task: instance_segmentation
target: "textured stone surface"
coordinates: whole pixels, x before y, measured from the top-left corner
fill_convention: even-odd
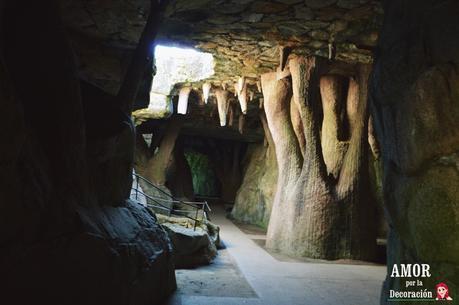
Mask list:
[[[274,69],[278,63],[278,54],[277,45],[288,45],[294,47],[294,53],[305,54],[317,54],[323,56],[328,56],[328,47],[329,41],[336,46],[336,58],[350,61],[371,62],[371,54],[367,50],[376,44],[376,32],[379,26],[381,13],[379,1],[342,1],[332,0],[324,1],[308,0],[306,1],[246,1],[239,4],[226,2],[222,4],[216,2],[211,5],[200,9],[212,12],[210,17],[191,23],[183,19],[182,15],[177,13],[176,8],[182,1],[177,1],[176,7],[170,7],[165,22],[169,24],[162,29],[162,37],[165,41],[172,40],[181,42],[215,54],[217,59],[215,81],[235,81],[238,75],[256,77],[260,74]],[[237,7],[246,6],[242,19],[228,25],[229,16],[235,18],[231,10],[219,10],[220,6],[232,6]],[[187,32],[181,32],[181,27],[177,28],[173,24],[189,24]],[[338,28],[334,24],[343,20],[349,21]],[[215,20],[220,20],[222,27],[216,24]],[[373,37],[362,42],[367,35]],[[319,28],[323,30],[319,33],[313,31]],[[238,42],[242,40],[244,44],[239,47]],[[251,63],[255,62],[259,65],[255,66]],[[268,51],[274,47],[274,51]]]
[[[217,254],[217,250],[206,232],[199,228],[195,230],[189,228],[185,228],[179,225],[165,223],[163,226],[167,232],[172,242],[174,251],[174,261],[176,268],[193,268],[202,265],[207,265],[214,259]]]
[[[71,34],[74,49],[78,57],[79,75],[83,78],[103,88],[113,94],[117,92],[123,75],[126,70],[133,50],[136,46],[146,22],[150,6],[148,0],[140,0],[124,1],[120,0],[110,1],[92,1],[67,0],[59,2],[64,23]]]
[[[15,298],[19,305],[32,294],[37,301],[45,298],[49,304],[93,304],[97,303],[114,304],[158,304],[171,293],[175,285],[175,279],[171,245],[167,236],[148,211],[137,203],[127,202],[125,207],[80,208],[74,220],[82,224],[72,227],[67,227],[67,232],[60,238],[36,245],[13,257],[14,252],[2,254],[2,263],[7,261],[9,265],[2,265],[2,276],[8,277],[6,289],[16,293],[19,287],[33,287],[25,296]],[[62,302],[71,296],[71,301]]]
[[[235,82],[240,75],[256,78],[261,74],[273,70],[278,64],[278,45],[286,45],[294,47],[294,52],[300,54],[315,54],[328,57],[328,45],[330,41],[335,46],[337,58],[348,61],[370,62],[372,57],[369,51],[376,43],[377,33],[382,13],[379,1],[347,0],[335,0],[319,1],[315,0],[299,1],[294,0],[274,1],[241,0],[236,1],[179,0],[171,1],[165,12],[165,19],[161,28],[160,41],[194,47],[215,55],[216,63],[216,75],[210,79],[218,86],[222,81]],[[130,51],[136,44],[145,23],[150,1],[142,0],[99,2],[88,2],[77,0],[64,0],[61,5],[67,27],[72,30],[72,36],[80,61],[80,75],[115,93],[129,57]],[[344,20],[348,21],[339,28],[334,25]],[[320,35],[311,31],[319,29],[325,32]]]
[[[194,268],[203,265],[209,265],[217,255],[217,248],[220,247],[219,227],[213,224],[209,221],[205,219],[197,224],[196,228],[194,228],[194,221],[183,217],[169,217],[162,215],[158,215],[161,225],[167,233],[172,243],[174,251],[173,256],[176,269],[189,268]],[[199,219],[206,216],[200,215]]]
[[[0,90],[0,102],[6,118],[0,122],[2,136],[9,144],[0,148],[0,241],[2,248],[0,255],[0,273],[2,285],[1,303],[28,304],[63,304],[70,305],[93,304],[160,304],[176,288],[170,241],[158,224],[154,215],[141,205],[128,200],[132,178],[134,135],[133,123],[113,96],[79,80],[73,52],[59,15],[52,2],[29,2],[27,11],[17,1],[7,1],[7,5],[1,5],[2,24],[0,54],[0,77],[3,81]],[[34,46],[34,56],[30,56],[30,45]]]
[[[305,0],[305,4],[309,7],[319,9],[317,8],[322,8],[327,7],[337,2],[335,1],[337,0]]]
[[[441,280],[447,284],[451,295],[459,296],[459,268],[459,243],[458,198],[459,172],[457,166],[457,152],[459,148],[459,97],[458,58],[459,44],[449,38],[459,35],[459,25],[457,19],[458,10],[456,1],[444,1],[438,4],[433,2],[403,1],[385,4],[386,18],[381,32],[380,53],[375,65],[371,87],[372,105],[377,134],[382,141],[382,158],[384,166],[384,195],[390,230],[388,249],[388,268],[397,263],[429,263],[432,276],[424,281],[424,286],[430,290]],[[401,290],[405,288],[404,282],[387,276],[380,303],[385,304],[390,289]]]
[[[244,178],[236,197],[234,206],[231,215],[235,219],[242,222],[257,225],[266,228],[268,224],[270,216],[275,193],[275,186],[277,182],[277,167],[274,150],[267,147],[261,144],[251,144],[248,150],[245,161]]]

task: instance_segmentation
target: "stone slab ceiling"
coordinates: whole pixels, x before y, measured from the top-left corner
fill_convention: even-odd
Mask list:
[[[371,50],[376,44],[378,29],[381,23],[382,11],[380,1],[368,0],[286,0],[269,1],[248,0],[171,0],[166,10],[160,36],[158,42],[188,46],[192,46],[215,55],[216,63],[214,81],[234,81],[238,76],[257,77],[261,73],[274,70],[279,63],[279,45],[293,47],[293,52],[303,54],[316,54],[327,57],[331,54],[336,59],[351,62],[371,62]],[[134,48],[139,38],[149,11],[149,0],[61,0],[65,24],[74,33],[74,37],[83,37],[101,41],[104,48],[121,50]],[[97,66],[112,64],[98,61]],[[101,56],[102,60],[108,61],[109,56]]]
[[[223,80],[240,76],[256,77],[261,73],[274,70],[279,64],[279,45],[294,47],[294,53],[316,54],[328,57],[330,50],[337,60],[367,62],[371,61],[371,49],[376,45],[377,31],[381,22],[382,12],[380,1],[358,0],[287,0],[269,1],[247,0],[193,0],[178,0],[171,3],[168,7],[162,30],[162,38],[174,42],[181,42],[214,54],[216,59],[216,79]]]

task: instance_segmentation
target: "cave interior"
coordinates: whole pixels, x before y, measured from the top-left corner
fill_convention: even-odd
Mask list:
[[[407,279],[392,276],[393,266],[427,264],[431,273],[414,288],[433,292],[421,300],[434,300],[441,282],[454,305],[459,299],[459,42],[458,1],[368,0],[129,0],[98,1],[76,0],[28,1],[0,0],[0,102],[3,108],[0,183],[0,274],[3,278],[0,299],[7,304],[129,304],[133,305],[226,304],[258,304],[418,304],[419,299],[394,298],[393,291],[403,292],[410,289]],[[181,49],[200,53],[163,61],[155,51],[156,46]],[[193,280],[214,287],[193,296]],[[364,297],[353,291],[366,282]],[[320,289],[342,291],[322,296]],[[249,258],[261,252],[258,263]]]

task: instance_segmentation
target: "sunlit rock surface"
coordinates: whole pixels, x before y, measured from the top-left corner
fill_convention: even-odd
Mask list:
[[[147,108],[137,110],[132,114],[137,125],[149,119],[160,119],[169,117],[174,111],[173,103],[171,97],[171,92],[175,84],[180,83],[185,83],[196,82],[214,75],[214,63],[212,55],[208,53],[204,53],[191,49],[186,49],[174,47],[157,45],[155,49],[155,61],[156,73],[153,79],[149,98],[150,102]],[[180,109],[175,109],[176,112]]]

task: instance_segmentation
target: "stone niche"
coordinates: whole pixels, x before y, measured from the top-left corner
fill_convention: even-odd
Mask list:
[[[0,275],[2,284],[0,304],[160,304],[176,287],[170,241],[152,213],[139,204],[128,199],[131,186],[134,142],[134,128],[129,116],[116,97],[87,82],[80,81],[72,49],[57,8],[48,2],[30,1],[27,10],[15,1],[2,1],[0,8],[1,23],[0,68],[0,104],[5,118],[0,121],[3,143],[0,155],[0,241],[2,250],[0,256]]]

